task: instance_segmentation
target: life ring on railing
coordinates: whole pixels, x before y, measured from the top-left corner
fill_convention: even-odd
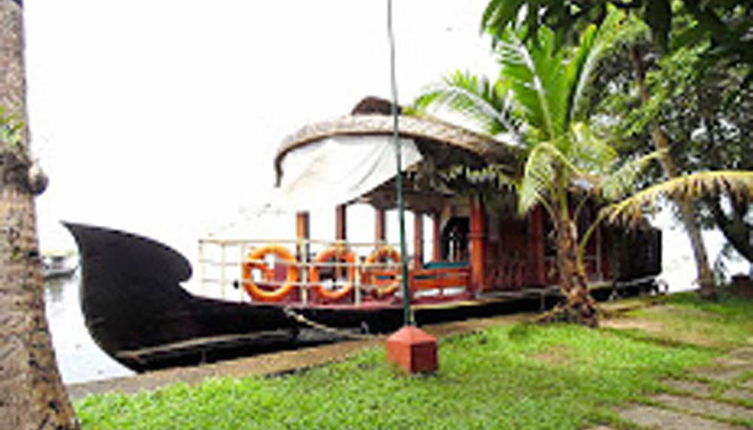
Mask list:
[[[296,258],[287,248],[279,245],[266,245],[255,250],[248,255],[249,261],[243,263],[243,285],[246,292],[255,300],[263,302],[277,302],[283,300],[291,293],[299,279],[299,271]],[[285,282],[278,288],[270,291],[261,287],[254,282],[253,275],[253,269],[261,270],[262,274],[262,279],[269,282],[274,281],[274,270],[262,261],[269,254],[274,254],[287,264],[287,274]]]
[[[391,260],[399,265],[402,261],[400,253],[394,248],[390,246],[383,246],[378,248],[368,256],[365,262],[366,267],[363,273],[362,279],[364,284],[375,286],[373,290],[374,295],[380,298],[393,294],[399,289],[400,285],[399,279],[380,279],[373,273],[369,270],[369,265],[382,262],[384,260]]]
[[[342,246],[333,246],[318,254],[314,260],[315,265],[311,266],[309,277],[314,293],[321,298],[333,301],[338,301],[344,298],[353,290],[356,273],[356,255]],[[347,282],[340,289],[334,290],[330,290],[321,284],[320,271],[321,267],[316,265],[316,263],[324,263],[331,260],[344,261],[348,264],[347,271]]]

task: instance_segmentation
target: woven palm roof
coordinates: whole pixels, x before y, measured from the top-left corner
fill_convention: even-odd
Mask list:
[[[510,145],[492,138],[429,116],[414,116],[401,114],[399,118],[399,132],[401,136],[415,139],[420,146],[427,148],[431,146],[438,150],[443,149],[452,149],[454,153],[463,154],[457,161],[467,163],[469,159],[475,159],[474,165],[493,163],[519,164],[520,150]],[[376,98],[370,97],[361,101],[350,115],[306,125],[285,139],[278,150],[274,162],[278,180],[282,173],[281,169],[282,161],[289,152],[306,145],[329,137],[341,135],[391,135],[393,131],[393,120],[389,113],[389,102]]]

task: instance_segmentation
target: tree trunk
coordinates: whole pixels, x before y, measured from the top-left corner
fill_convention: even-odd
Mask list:
[[[730,193],[728,197],[730,205],[730,215],[728,216],[722,209],[720,196],[706,198],[705,204],[710,210],[717,226],[730,244],[737,252],[753,264],[753,224],[746,222],[745,218],[751,207],[750,199]],[[702,119],[702,126],[707,130],[710,144],[708,150],[711,161],[717,167],[722,168],[724,164],[715,148],[717,144],[715,139],[716,123],[708,112],[704,112]]]
[[[39,188],[31,176],[26,130],[17,145],[0,141],[0,428],[27,430],[35,429],[66,430],[79,428],[57,369],[49,335],[43,300],[44,294],[36,232],[36,223],[33,198]],[[23,57],[23,33],[21,0],[0,0],[0,104],[23,121],[26,117],[25,100],[25,81]]]
[[[585,268],[580,265],[578,258],[578,233],[576,223],[570,217],[567,208],[553,215],[556,231],[557,259],[556,259],[560,280],[560,287],[567,300],[543,316],[540,320],[546,322],[571,322],[594,327],[598,326],[598,308],[588,289],[588,283]]]
[[[596,303],[589,293],[587,278],[584,268],[578,264],[578,236],[576,224],[571,219],[563,219],[558,222],[557,235],[557,261],[560,278],[561,288],[566,297],[566,303],[556,309],[553,314],[554,318],[587,325],[594,327],[598,325],[598,316]],[[555,316],[558,312],[561,316]]]
[[[702,297],[713,300],[717,299],[717,288],[709,262],[706,248],[701,235],[701,230],[696,218],[695,209],[692,202],[684,200],[675,200],[680,215],[680,219],[687,233],[690,240],[697,271],[697,280],[699,284],[699,293]],[[681,173],[670,153],[670,145],[669,138],[656,119],[651,122],[651,134],[655,149],[665,151],[660,160],[663,169],[670,179],[680,177]],[[644,105],[649,102],[650,96],[645,79],[646,70],[637,47],[631,47],[631,55],[640,91],[641,100]]]

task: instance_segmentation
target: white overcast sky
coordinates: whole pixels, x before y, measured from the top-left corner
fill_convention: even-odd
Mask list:
[[[197,236],[220,220],[230,218],[238,207],[260,205],[272,183],[272,157],[282,138],[303,125],[347,113],[365,95],[389,96],[389,65],[385,0],[252,1],[222,0],[211,2],[192,0],[36,0],[25,3],[29,115],[34,149],[52,179],[49,189],[38,201],[42,248],[73,247],[66,234],[56,223],[62,219],[121,228],[164,240],[183,251],[194,249]],[[409,103],[424,87],[457,68],[481,71],[493,71],[489,41],[480,37],[478,23],[487,0],[394,0],[399,95],[401,103]]]

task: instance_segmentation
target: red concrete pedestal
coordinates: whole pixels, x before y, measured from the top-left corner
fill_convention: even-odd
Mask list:
[[[404,326],[399,330],[387,339],[387,358],[388,362],[396,364],[410,374],[435,372],[438,368],[438,352],[437,339],[425,332],[414,326]]]

